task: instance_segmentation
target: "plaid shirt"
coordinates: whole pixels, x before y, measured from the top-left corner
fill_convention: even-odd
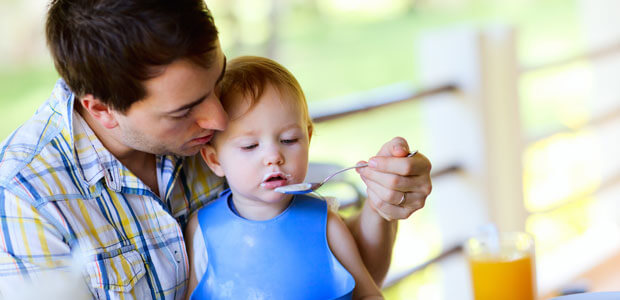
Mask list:
[[[45,270],[66,269],[73,250],[79,248],[86,259],[84,266],[86,284],[96,299],[181,299],[184,295],[189,269],[182,231],[190,213],[216,197],[223,187],[224,181],[211,173],[199,156],[181,158],[169,155],[156,157],[160,198],[115,158],[101,143],[79,114],[73,108],[74,96],[63,81],[59,80],[51,96],[37,111],[34,116],[4,141],[0,148],[0,293],[11,281],[28,279],[35,280],[41,277]]]

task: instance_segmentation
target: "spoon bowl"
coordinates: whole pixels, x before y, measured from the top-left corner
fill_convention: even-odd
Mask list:
[[[342,172],[349,170],[358,168],[367,167],[368,165],[367,163],[363,163],[354,166],[342,169],[330,175],[320,182],[312,183],[305,182],[303,183],[293,184],[279,187],[273,190],[280,193],[289,194],[305,194],[310,193],[316,190],[336,175]],[[419,151],[415,150],[405,157],[412,157]]]

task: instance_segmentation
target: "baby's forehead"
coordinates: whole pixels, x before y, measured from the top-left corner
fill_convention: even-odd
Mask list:
[[[291,91],[285,87],[270,83],[266,83],[263,87],[252,91],[244,90],[231,90],[223,101],[223,105],[226,112],[228,113],[230,121],[233,121],[243,116],[253,109],[263,101],[267,100],[267,96],[277,99],[282,107],[292,108],[297,110],[306,103],[293,91]]]
[[[245,108],[239,108],[235,115],[230,116],[227,128],[224,131],[216,133],[214,140],[216,144],[220,143],[225,144],[231,142],[239,142],[254,138],[258,136],[290,134],[295,134],[306,131],[306,121],[302,112],[298,109],[292,107],[288,108],[284,105],[276,104],[279,100],[271,98],[257,103],[252,107],[248,108],[249,103],[245,102],[241,105]]]

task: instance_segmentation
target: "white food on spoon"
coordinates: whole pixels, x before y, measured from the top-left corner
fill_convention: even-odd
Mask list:
[[[284,193],[297,192],[309,190],[312,187],[311,183],[297,183],[299,184],[295,184],[283,186],[276,188],[274,191],[281,193]]]

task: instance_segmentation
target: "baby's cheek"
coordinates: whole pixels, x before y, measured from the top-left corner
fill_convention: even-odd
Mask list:
[[[225,170],[226,177],[229,182],[234,182],[235,184],[244,183],[248,184],[251,182],[250,179],[252,174],[252,170],[246,166],[240,163],[236,162],[231,166],[229,166],[228,170]]]
[[[297,180],[295,181],[299,183],[304,181],[306,176],[307,170],[307,164],[306,164],[302,166],[301,166],[297,169],[298,171],[296,175],[297,179]]]

